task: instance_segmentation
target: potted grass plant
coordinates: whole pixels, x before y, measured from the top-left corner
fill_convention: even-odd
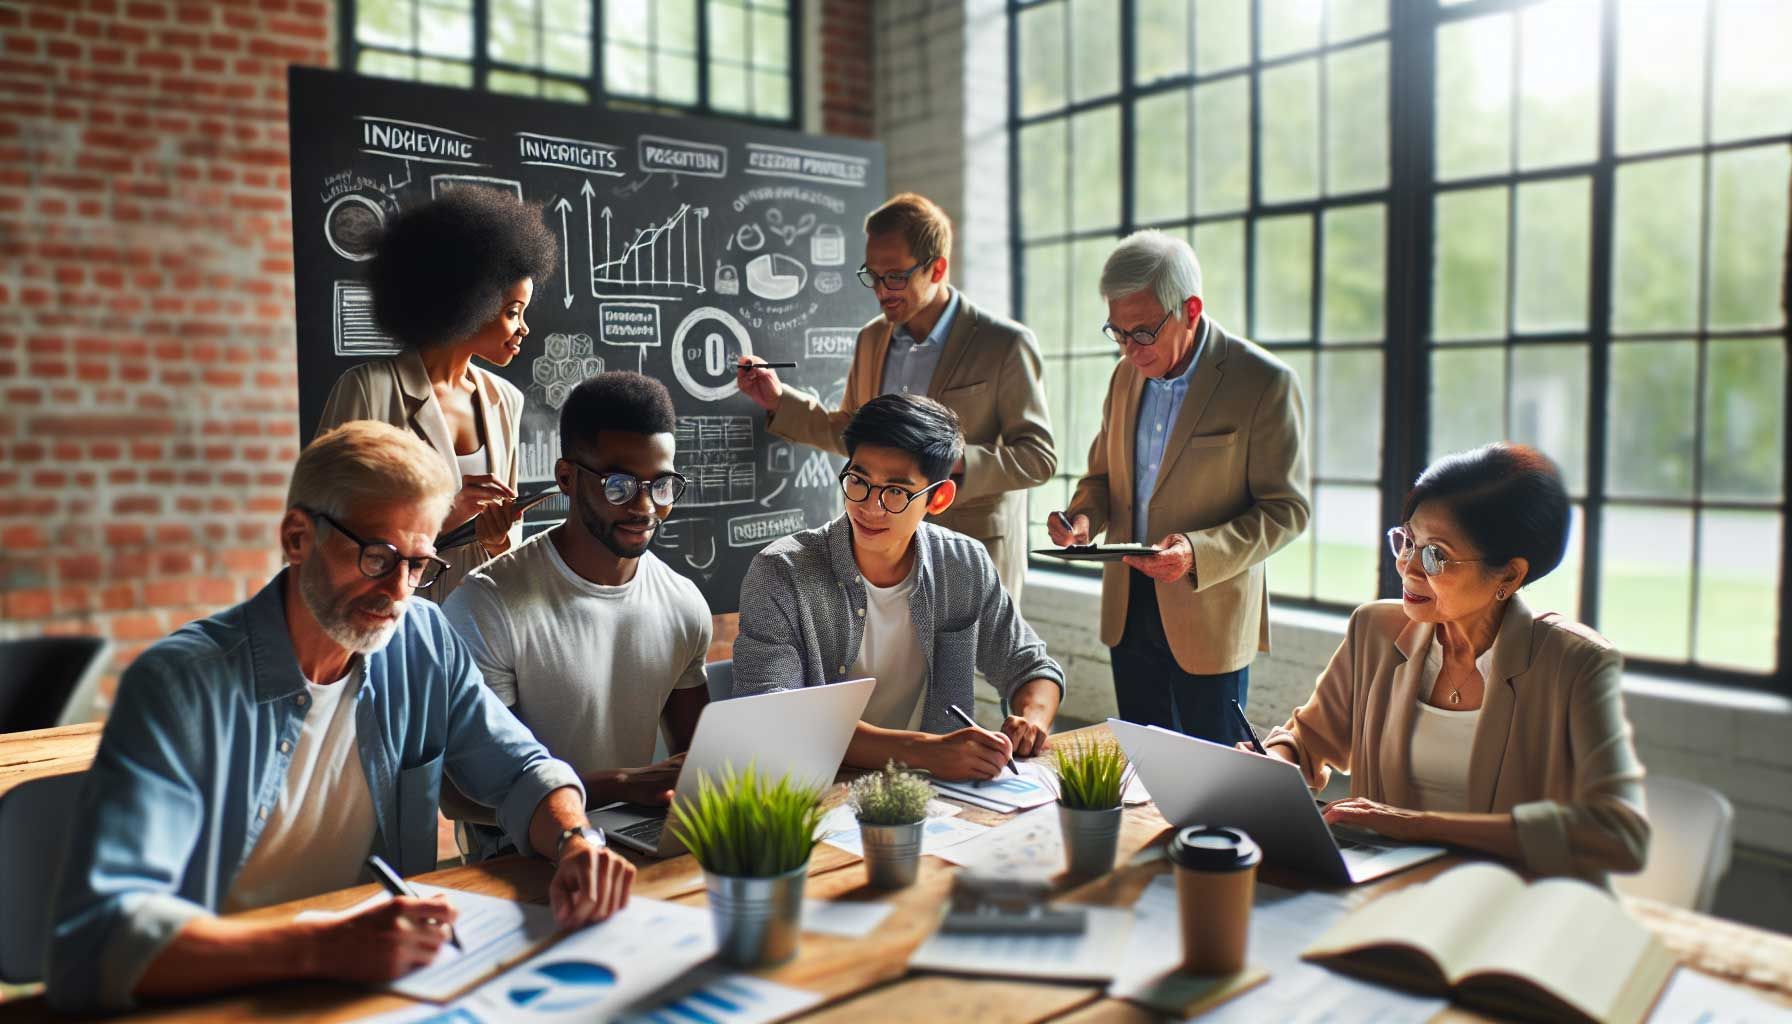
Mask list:
[[[702,774],[694,800],[674,801],[669,827],[704,870],[708,901],[717,932],[719,958],[733,965],[752,967],[781,963],[795,955],[799,938],[804,884],[821,812],[821,790],[793,785],[787,776],[771,782],[749,765],[743,773],[725,768],[719,780]]]
[[[1054,749],[1053,765],[1059,792],[1059,815],[1070,875],[1091,877],[1107,873],[1114,867],[1123,812],[1123,796],[1130,764],[1117,742],[1107,739],[1060,742]]]
[[[874,887],[888,889],[902,888],[913,883],[917,876],[928,802],[934,795],[933,788],[920,773],[898,766],[892,761],[882,770],[854,780],[850,785],[848,798],[858,820],[869,883]]]

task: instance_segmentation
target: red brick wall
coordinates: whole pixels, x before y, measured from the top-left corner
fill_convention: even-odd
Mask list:
[[[334,66],[336,11],[330,0],[27,0],[0,7],[0,593],[0,636],[74,632],[108,635],[117,644],[116,673],[147,644],[187,621],[246,598],[278,568],[274,531],[297,443],[285,81],[287,63]],[[823,0],[824,132],[870,136],[870,4],[864,0]],[[727,657],[734,634],[733,615],[717,618],[715,657]]]
[[[332,63],[334,8],[324,0],[221,3],[210,0],[30,0],[0,8],[0,310],[0,543],[0,616],[8,633],[97,632],[116,639],[121,667],[150,639],[249,594],[275,567],[274,527],[295,447],[296,398],[285,104],[285,65]]]

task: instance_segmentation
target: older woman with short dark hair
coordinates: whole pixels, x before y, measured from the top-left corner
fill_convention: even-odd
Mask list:
[[[477,517],[475,540],[439,553],[452,565],[427,595],[441,602],[467,572],[522,540],[516,508],[517,450],[525,396],[518,388],[474,362],[504,368],[520,353],[528,331],[525,315],[536,287],[556,267],[558,242],[537,205],[523,204],[514,195],[486,188],[462,186],[403,212],[384,231],[367,272],[377,322],[405,349],[400,355],[357,365],[339,377],[324,407],[318,432],[354,420],[376,420],[410,430],[429,443],[460,485],[442,529],[450,531]]]
[[[1333,768],[1350,773],[1351,795],[1326,809],[1327,822],[1367,828],[1399,840],[1442,843],[1491,853],[1539,875],[1573,875],[1602,883],[1607,872],[1637,871],[1644,863],[1651,829],[1644,813],[1642,776],[1622,704],[1620,654],[1597,632],[1554,613],[1533,614],[1517,591],[1558,567],[1569,535],[1569,502],[1554,463],[1531,447],[1496,444],[1444,458],[1423,473],[1406,499],[1403,523],[1388,531],[1402,579],[1402,599],[1367,603],[1352,614],[1345,638],[1306,703],[1264,741],[1268,753],[1300,766],[1314,788],[1323,786]]]

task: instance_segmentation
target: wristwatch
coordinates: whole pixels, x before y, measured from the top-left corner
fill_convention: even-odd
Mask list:
[[[560,832],[556,845],[555,856],[556,863],[560,860],[565,843],[571,838],[577,836],[583,838],[595,848],[601,850],[607,847],[607,840],[602,829],[587,825],[579,827],[565,829]]]

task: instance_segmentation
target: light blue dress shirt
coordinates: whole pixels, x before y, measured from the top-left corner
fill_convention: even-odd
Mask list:
[[[125,671],[95,760],[82,788],[74,831],[57,885],[46,974],[49,1001],[60,1010],[126,1009],[145,970],[189,920],[217,911],[256,842],[284,783],[310,701],[286,625],[282,572],[250,601],[186,626],[150,647]],[[435,869],[437,803],[444,771],[471,799],[491,807],[520,849],[528,849],[527,828],[537,806],[555,788],[583,788],[571,767],[552,758],[490,690],[436,603],[412,599],[391,641],[380,651],[364,656],[356,707],[356,738],[378,825],[372,848],[405,876]]]
[[[1151,544],[1161,538],[1147,536],[1150,497],[1154,491],[1166,454],[1166,447],[1192,379],[1203,355],[1207,336],[1207,322],[1204,316],[1200,322],[1193,355],[1183,373],[1174,378],[1146,379],[1135,428],[1133,542]]]
[[[952,288],[950,298],[939,319],[925,338],[917,342],[904,325],[898,325],[893,333],[883,370],[882,393],[926,395],[933,375],[943,353],[943,349],[959,307],[959,293]]]

